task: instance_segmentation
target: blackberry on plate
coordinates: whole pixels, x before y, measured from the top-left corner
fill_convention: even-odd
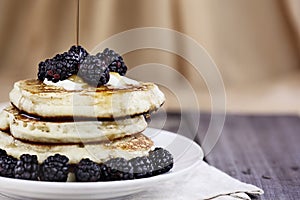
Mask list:
[[[40,178],[42,181],[61,182],[66,182],[68,177],[69,169],[69,164],[68,166],[69,159],[65,156],[57,154],[53,155],[55,156],[49,156],[42,164],[40,168]]]
[[[75,169],[75,173],[76,181],[81,182],[95,182],[100,180],[101,176],[100,166],[96,163],[86,158],[87,159],[82,159],[76,167]]]
[[[38,75],[38,79],[42,81],[45,79],[49,80],[47,81],[57,82],[61,80],[64,80],[77,73],[80,65],[88,54],[88,53],[85,49],[80,46],[72,46],[68,52],[65,52],[61,54],[58,54],[51,59],[48,59],[44,61],[39,63]]]
[[[134,169],[134,177],[138,179],[139,178],[144,178],[152,176],[152,172],[154,169],[153,165],[150,160],[147,156],[142,156],[144,157],[138,157],[134,158],[129,161],[132,165]]]
[[[38,175],[39,167],[37,157],[36,155],[23,154],[20,158],[19,162],[18,160],[14,169],[14,177],[18,179],[33,180],[38,180]]]
[[[80,77],[86,82],[91,85],[95,87],[98,87],[105,84],[109,81],[110,76],[109,75],[109,71],[104,61],[103,61],[96,56],[87,56],[86,58],[80,66],[78,74],[79,78]]]
[[[123,76],[125,75],[127,71],[127,67],[124,62],[122,57],[117,53],[114,51],[107,48],[102,52],[97,54],[96,56],[103,61],[104,61],[105,65],[108,67],[110,72],[116,72]]]
[[[153,175],[157,175],[165,173],[171,170],[173,167],[174,162],[172,154],[166,150],[162,148],[156,148],[156,149],[150,152],[149,154],[149,158],[154,168]]]
[[[133,171],[134,171],[133,167],[130,162],[123,158],[112,158],[100,166],[102,175],[101,181],[108,181],[125,180],[129,180],[134,179],[134,175]]]
[[[3,154],[0,158],[0,176],[4,177],[8,177],[10,178],[14,177],[14,169],[16,165],[17,161],[18,160],[10,156],[4,155]]]
[[[1,149],[0,150],[0,157],[5,156],[7,156],[7,152],[5,150]]]

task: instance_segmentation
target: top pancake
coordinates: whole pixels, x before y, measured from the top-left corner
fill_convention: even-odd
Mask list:
[[[10,102],[20,110],[31,115],[47,118],[54,118],[58,117],[65,118],[76,116],[81,117],[90,117],[105,118],[109,119],[144,114],[156,110],[164,103],[165,99],[164,95],[154,83],[142,83],[135,85],[128,84],[121,87],[105,86],[97,87],[99,88],[88,87],[82,90],[76,90],[70,91],[60,87],[45,84],[39,80],[29,79],[16,82],[13,89],[10,93]]]

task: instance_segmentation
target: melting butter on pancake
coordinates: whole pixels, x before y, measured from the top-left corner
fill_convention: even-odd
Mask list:
[[[13,89],[10,93],[10,101],[20,110],[30,114],[42,117],[54,117],[79,116],[86,117],[113,118],[137,115],[156,110],[164,103],[165,99],[164,95],[155,84],[151,83],[125,84],[120,87],[111,85],[107,85],[96,88],[91,87],[87,87],[81,90],[67,90],[63,88],[52,85],[48,85],[38,80],[23,80],[15,83]]]
[[[120,139],[109,142],[105,142],[94,144],[84,144],[52,145],[29,143],[24,142],[15,138],[8,134],[0,131],[0,148],[5,149],[8,154],[18,159],[22,154],[26,154],[37,155],[39,163],[42,163],[49,156],[53,155],[57,153],[67,156],[70,160],[70,164],[75,164],[79,163],[81,159],[88,158],[98,163],[104,162],[112,158],[121,157],[129,160],[130,159],[140,156],[144,156],[148,154],[150,150],[154,150],[153,141],[142,134],[137,134]]]
[[[17,109],[11,106],[6,108],[4,112],[8,113],[9,119],[9,124],[11,133],[15,138],[27,141],[35,142],[56,143],[75,143],[86,142],[105,141],[120,138],[142,132],[147,127],[147,123],[145,119],[142,115],[129,118],[120,119],[115,121],[98,121],[95,119],[94,121],[62,122],[53,122],[41,121],[19,113]]]

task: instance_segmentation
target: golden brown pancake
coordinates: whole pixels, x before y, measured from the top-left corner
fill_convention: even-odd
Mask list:
[[[148,152],[154,148],[152,140],[148,138],[142,134],[137,134],[112,141],[107,142],[79,144],[64,144],[60,145],[54,144],[30,143],[26,142],[16,139],[9,134],[4,132],[0,131],[0,148],[5,149],[8,154],[18,159],[22,154],[26,154],[37,155],[39,163],[42,163],[47,157],[58,153],[62,155],[66,155],[70,159],[70,163],[73,164],[79,163],[80,159],[87,158],[99,163],[104,162],[112,158],[121,157],[127,159],[129,159],[140,156],[144,156],[148,154]]]
[[[99,121],[95,118],[93,121],[61,122],[42,121],[20,113],[15,107],[9,106],[2,112],[3,117],[7,118],[8,129],[6,124],[2,126],[6,129],[0,129],[4,131],[10,129],[11,134],[18,139],[34,142],[55,143],[74,143],[87,142],[104,141],[116,139],[142,132],[147,127],[147,123],[142,115],[111,121]],[[0,122],[5,120],[0,118]]]
[[[97,88],[89,87],[82,90],[75,91],[65,90],[64,88],[51,85],[47,85],[40,81],[31,79],[32,80],[24,80],[16,82],[13,89],[10,93],[10,99],[13,105],[22,111],[33,115],[46,118],[57,117],[71,117],[75,116],[86,117],[109,118],[116,118],[128,116],[138,115],[156,110],[164,103],[165,99],[164,95],[154,83],[142,83],[135,85],[127,84],[121,87],[107,86],[102,86]]]

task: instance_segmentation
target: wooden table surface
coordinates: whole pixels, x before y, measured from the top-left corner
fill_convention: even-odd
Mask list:
[[[296,200],[300,199],[300,116],[273,115],[237,115],[227,114],[222,134],[218,142],[210,153],[206,156],[205,160],[210,164],[218,168],[241,181],[253,184],[263,189],[265,194],[259,197],[254,196],[253,199],[266,200]],[[210,119],[210,115],[206,114],[184,113],[184,118],[182,114],[174,112],[163,115],[159,113],[154,115],[150,124],[152,126],[160,126],[160,128],[174,132],[178,132],[180,122],[184,131],[184,135],[189,135],[191,123],[195,115],[200,115],[200,119],[198,133],[195,141],[200,142],[206,132]],[[162,126],[163,119],[167,119]]]

